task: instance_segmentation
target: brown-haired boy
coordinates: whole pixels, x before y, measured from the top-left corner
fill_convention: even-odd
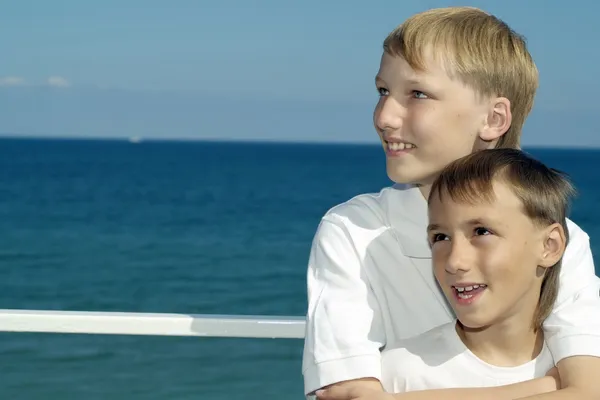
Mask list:
[[[428,221],[426,200],[432,184],[444,167],[454,161],[477,151],[499,147],[517,148],[524,122],[532,107],[538,83],[537,69],[522,38],[499,19],[475,8],[452,7],[431,10],[412,16],[386,38],[376,84],[380,97],[374,112],[374,124],[386,155],[388,177],[400,185],[385,188],[378,193],[360,195],[329,210],[321,220],[312,245],[307,276],[309,299],[303,369],[306,394],[331,385],[336,387],[319,394],[323,398],[352,398],[351,393],[360,395],[366,390],[381,390],[381,350],[386,344],[417,335],[454,320],[454,314],[436,283],[431,266],[431,250],[424,234]],[[596,277],[587,234],[571,221],[567,221],[570,240],[564,255],[557,305],[544,323],[545,338],[559,369],[562,384],[573,393],[600,397],[600,382],[591,371],[600,369],[600,314],[599,281]],[[543,391],[544,378],[519,384],[534,393]],[[465,399],[465,395],[457,389],[442,397]],[[486,388],[474,398],[486,398]],[[569,393],[563,390],[541,396]]]
[[[456,315],[456,320],[409,339],[403,340],[385,349],[382,360],[382,384],[387,391],[396,393],[432,389],[501,386],[544,377],[555,365],[544,339],[542,324],[552,310],[558,292],[560,264],[568,239],[566,214],[574,189],[566,177],[524,153],[513,149],[494,149],[480,151],[451,163],[434,182],[429,197],[429,224],[427,229],[436,279]],[[549,384],[548,391],[557,389]],[[518,397],[528,396],[527,391]],[[497,397],[502,397],[502,388]]]

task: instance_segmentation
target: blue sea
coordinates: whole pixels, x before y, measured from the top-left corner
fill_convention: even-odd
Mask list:
[[[125,141],[6,139],[0,141],[0,308],[17,309],[74,310],[213,314],[304,315],[306,304],[305,273],[311,241],[320,218],[329,208],[360,193],[376,191],[390,183],[385,173],[385,161],[380,147],[372,145],[334,145],[222,142],[143,142],[136,145]],[[301,369],[302,341],[292,340],[1,333],[0,338],[0,399],[277,399],[303,399]],[[600,198],[600,150],[528,149],[533,155],[571,175],[580,192],[571,217],[589,233],[596,258],[600,251],[600,215],[597,210]]]

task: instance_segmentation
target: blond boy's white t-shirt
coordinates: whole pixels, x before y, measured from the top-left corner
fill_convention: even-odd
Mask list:
[[[381,379],[382,375],[380,351],[388,344],[423,333],[454,320],[455,316],[435,280],[431,263],[431,252],[426,238],[427,204],[417,187],[397,185],[373,194],[363,194],[333,208],[322,218],[312,244],[308,269],[308,306],[302,371],[307,394],[330,384],[347,380],[369,377]],[[600,356],[600,280],[596,277],[587,234],[571,221],[567,221],[571,239],[563,259],[558,298],[553,312],[544,323],[546,342],[556,362],[566,357],[576,355]]]
[[[399,341],[382,352],[382,385],[386,391],[396,393],[421,390],[452,388],[484,387],[501,386],[526,381],[544,376],[555,365],[552,356],[545,342],[541,351],[537,357],[531,361],[515,367],[500,367],[489,364],[479,358],[468,349],[461,340],[456,331],[454,321],[431,330],[415,337]]]

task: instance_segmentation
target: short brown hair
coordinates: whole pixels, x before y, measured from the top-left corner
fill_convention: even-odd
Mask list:
[[[429,196],[428,203],[436,195],[441,202],[446,194],[454,201],[470,204],[493,201],[495,196],[493,187],[494,181],[500,180],[509,186],[522,204],[524,213],[535,223],[545,226],[557,223],[561,224],[568,243],[569,236],[566,220],[571,200],[575,194],[575,190],[567,175],[560,171],[550,168],[522,151],[515,149],[491,149],[478,151],[455,161],[447,166],[433,184]],[[558,291],[561,260],[546,272],[542,282],[540,297],[534,321],[534,328],[539,329],[553,308]]]
[[[391,32],[384,41],[383,48],[386,53],[403,57],[414,70],[421,71],[426,69],[425,61],[426,51],[431,50],[434,56],[439,56],[442,63],[451,78],[455,78],[467,85],[483,96],[504,96],[511,102],[512,122],[510,128],[499,140],[496,147],[501,148],[519,148],[522,128],[533,106],[535,96],[539,83],[538,70],[527,48],[525,38],[514,31],[504,22],[498,18],[474,7],[449,7],[432,9],[412,16]]]

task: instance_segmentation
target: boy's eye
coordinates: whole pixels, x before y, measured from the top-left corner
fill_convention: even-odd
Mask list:
[[[424,93],[420,91],[416,90],[412,91],[413,96],[418,99],[425,99],[429,97]]]
[[[378,87],[377,90],[380,96],[385,96],[389,95],[389,91],[387,89],[380,87]]]
[[[481,227],[476,227],[474,231],[475,235],[479,236],[484,235],[490,235],[491,233],[487,228]]]
[[[439,241],[448,240],[448,236],[440,233],[437,233],[432,236],[432,242],[434,243]]]

